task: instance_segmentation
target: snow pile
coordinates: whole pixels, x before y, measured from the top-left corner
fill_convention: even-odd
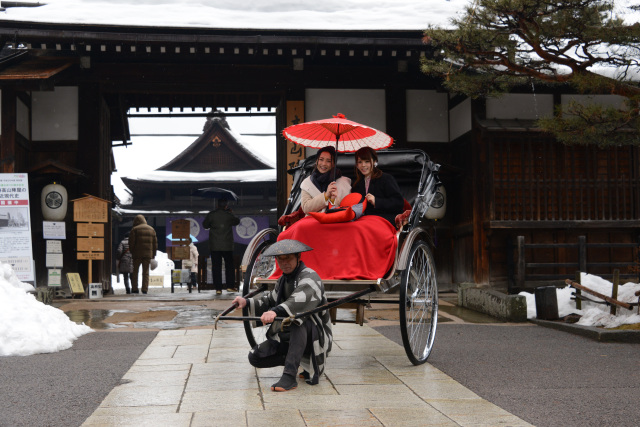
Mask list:
[[[617,306],[616,316],[610,315],[610,305],[599,304],[582,300],[582,310],[576,309],[575,300],[571,300],[575,288],[567,287],[556,290],[559,317],[562,317],[574,313],[582,316],[576,324],[584,326],[595,326],[607,328],[614,328],[622,325],[640,323],[640,318],[636,307],[630,310]],[[588,288],[606,296],[611,296],[613,286],[611,282],[597,276],[581,273],[581,284]],[[633,303],[639,301],[634,292],[640,290],[640,284],[629,282],[623,285],[619,285],[617,300],[628,303]],[[536,318],[536,311],[535,294],[522,291],[519,295],[525,296],[527,301],[527,315],[529,319]],[[582,295],[597,301],[603,300],[583,291]]]
[[[174,261],[168,258],[168,254],[161,251],[156,251],[155,261],[157,261],[157,265],[155,269],[150,267],[150,276],[163,276],[163,287],[171,287],[171,271],[176,268]],[[112,275],[112,279],[111,284],[113,289],[124,289],[124,281],[121,275]],[[140,267],[138,275],[138,283],[141,290],[142,284],[142,267]]]
[[[83,335],[93,331],[87,326],[77,324],[71,321],[63,311],[37,301],[34,295],[28,292],[34,291],[33,286],[20,282],[9,264],[0,263],[0,356],[24,356],[42,353],[49,353],[67,349],[71,347],[74,340]]]

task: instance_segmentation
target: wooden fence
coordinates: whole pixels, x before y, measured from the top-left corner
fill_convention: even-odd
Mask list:
[[[589,248],[611,249],[616,248],[636,248],[638,260],[640,263],[640,239],[635,243],[587,243],[586,236],[578,236],[578,242],[574,243],[525,243],[525,236],[517,236],[515,271],[515,286],[518,292],[524,290],[526,282],[538,282],[558,280],[563,280],[574,275],[567,273],[576,271],[589,272],[596,268],[609,268],[611,273],[597,274],[604,278],[612,278],[614,269],[628,269],[633,265],[628,262],[597,262],[589,261],[587,254]],[[569,262],[527,262],[525,254],[532,251],[547,249],[562,249],[577,249],[577,258]],[[621,278],[640,280],[639,271],[631,271],[620,275]],[[509,288],[509,293],[516,293],[516,289]],[[544,270],[546,273],[537,273],[536,270]],[[551,269],[554,273],[548,273]]]

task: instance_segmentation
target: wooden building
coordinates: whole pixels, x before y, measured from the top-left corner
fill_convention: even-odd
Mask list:
[[[460,282],[470,282],[513,291],[536,284],[530,273],[541,272],[547,276],[572,275],[581,258],[588,272],[609,274],[612,261],[631,266],[637,259],[637,246],[640,229],[640,162],[638,148],[620,147],[608,149],[563,146],[531,126],[532,121],[565,100],[565,94],[542,88],[532,92],[515,93],[501,99],[476,101],[455,97],[443,90],[439,81],[419,72],[420,58],[435,53],[421,42],[421,31],[344,31],[154,28],[11,22],[4,20],[0,32],[3,49],[0,64],[1,118],[0,153],[3,172],[31,172],[32,201],[49,178],[39,166],[45,162],[64,165],[59,171],[72,197],[86,193],[110,200],[114,199],[108,179],[113,168],[112,146],[129,141],[127,113],[138,108],[215,108],[227,111],[237,108],[276,108],[278,131],[292,123],[325,118],[337,113],[392,134],[398,147],[421,148],[440,164],[448,196],[448,213],[437,229],[435,250],[440,289],[453,289]],[[287,200],[287,166],[305,154],[280,138],[278,145],[277,190],[278,212],[282,212]],[[584,235],[587,243],[603,245],[585,248],[586,254],[573,247],[519,247],[523,256],[517,257],[519,236],[524,236],[525,245],[572,243]],[[110,259],[95,271],[93,281],[110,280]],[[40,219],[32,212],[34,242],[41,240]],[[171,168],[196,162],[185,157],[165,166]],[[37,264],[43,257],[41,246],[33,245]],[[529,272],[516,268],[525,264]]]
[[[251,224],[253,234],[243,237],[236,243],[234,251],[235,263],[239,267],[248,239],[259,231],[253,224],[276,226],[276,170],[244,146],[230,128],[223,114],[215,112],[206,118],[202,134],[179,155],[147,176],[121,178],[132,194],[131,203],[122,203],[113,226],[114,248],[132,226],[136,214],[143,214],[156,231],[160,250],[169,254],[172,243],[165,237],[171,234],[170,221],[178,218],[191,220],[196,245],[201,258],[200,265],[205,266],[206,259],[209,255],[207,230],[201,228],[206,213],[214,209],[217,203],[216,198],[200,195],[199,189],[212,187],[233,191],[239,199],[231,202],[233,213]],[[208,289],[211,280],[204,278],[200,281],[201,289]]]

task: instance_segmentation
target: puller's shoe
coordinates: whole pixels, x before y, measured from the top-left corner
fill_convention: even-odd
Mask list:
[[[276,392],[280,392],[289,391],[297,388],[297,383],[294,377],[288,374],[283,374],[279,381],[271,386],[271,390]]]

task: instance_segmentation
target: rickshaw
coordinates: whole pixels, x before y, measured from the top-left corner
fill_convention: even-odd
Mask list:
[[[364,295],[374,292],[388,293],[399,291],[399,298],[387,301],[399,304],[399,315],[403,346],[410,361],[415,365],[425,363],[433,347],[436,332],[438,308],[438,292],[435,267],[432,251],[433,244],[432,236],[436,221],[444,216],[446,205],[446,193],[438,177],[439,165],[431,161],[424,151],[413,149],[378,150],[379,167],[385,172],[393,175],[411,209],[404,212],[405,224],[396,232],[397,248],[393,265],[384,277],[368,280],[323,280],[327,296],[332,291],[346,296],[339,298],[328,298],[330,302],[323,308],[328,309],[348,303],[366,304],[367,300],[361,299]],[[253,238],[244,254],[241,266],[243,274],[242,295],[253,295],[275,285],[277,279],[269,279],[275,268],[275,261],[273,257],[262,256],[265,250],[276,241],[283,227],[264,229]],[[315,155],[303,160],[287,172],[293,176],[292,189],[283,215],[302,214],[300,207],[301,182],[314,170]],[[264,339],[267,327],[254,319],[243,322],[249,344],[253,347]],[[353,179],[354,153],[338,153],[337,166],[343,174]],[[249,317],[245,307],[243,315]]]

